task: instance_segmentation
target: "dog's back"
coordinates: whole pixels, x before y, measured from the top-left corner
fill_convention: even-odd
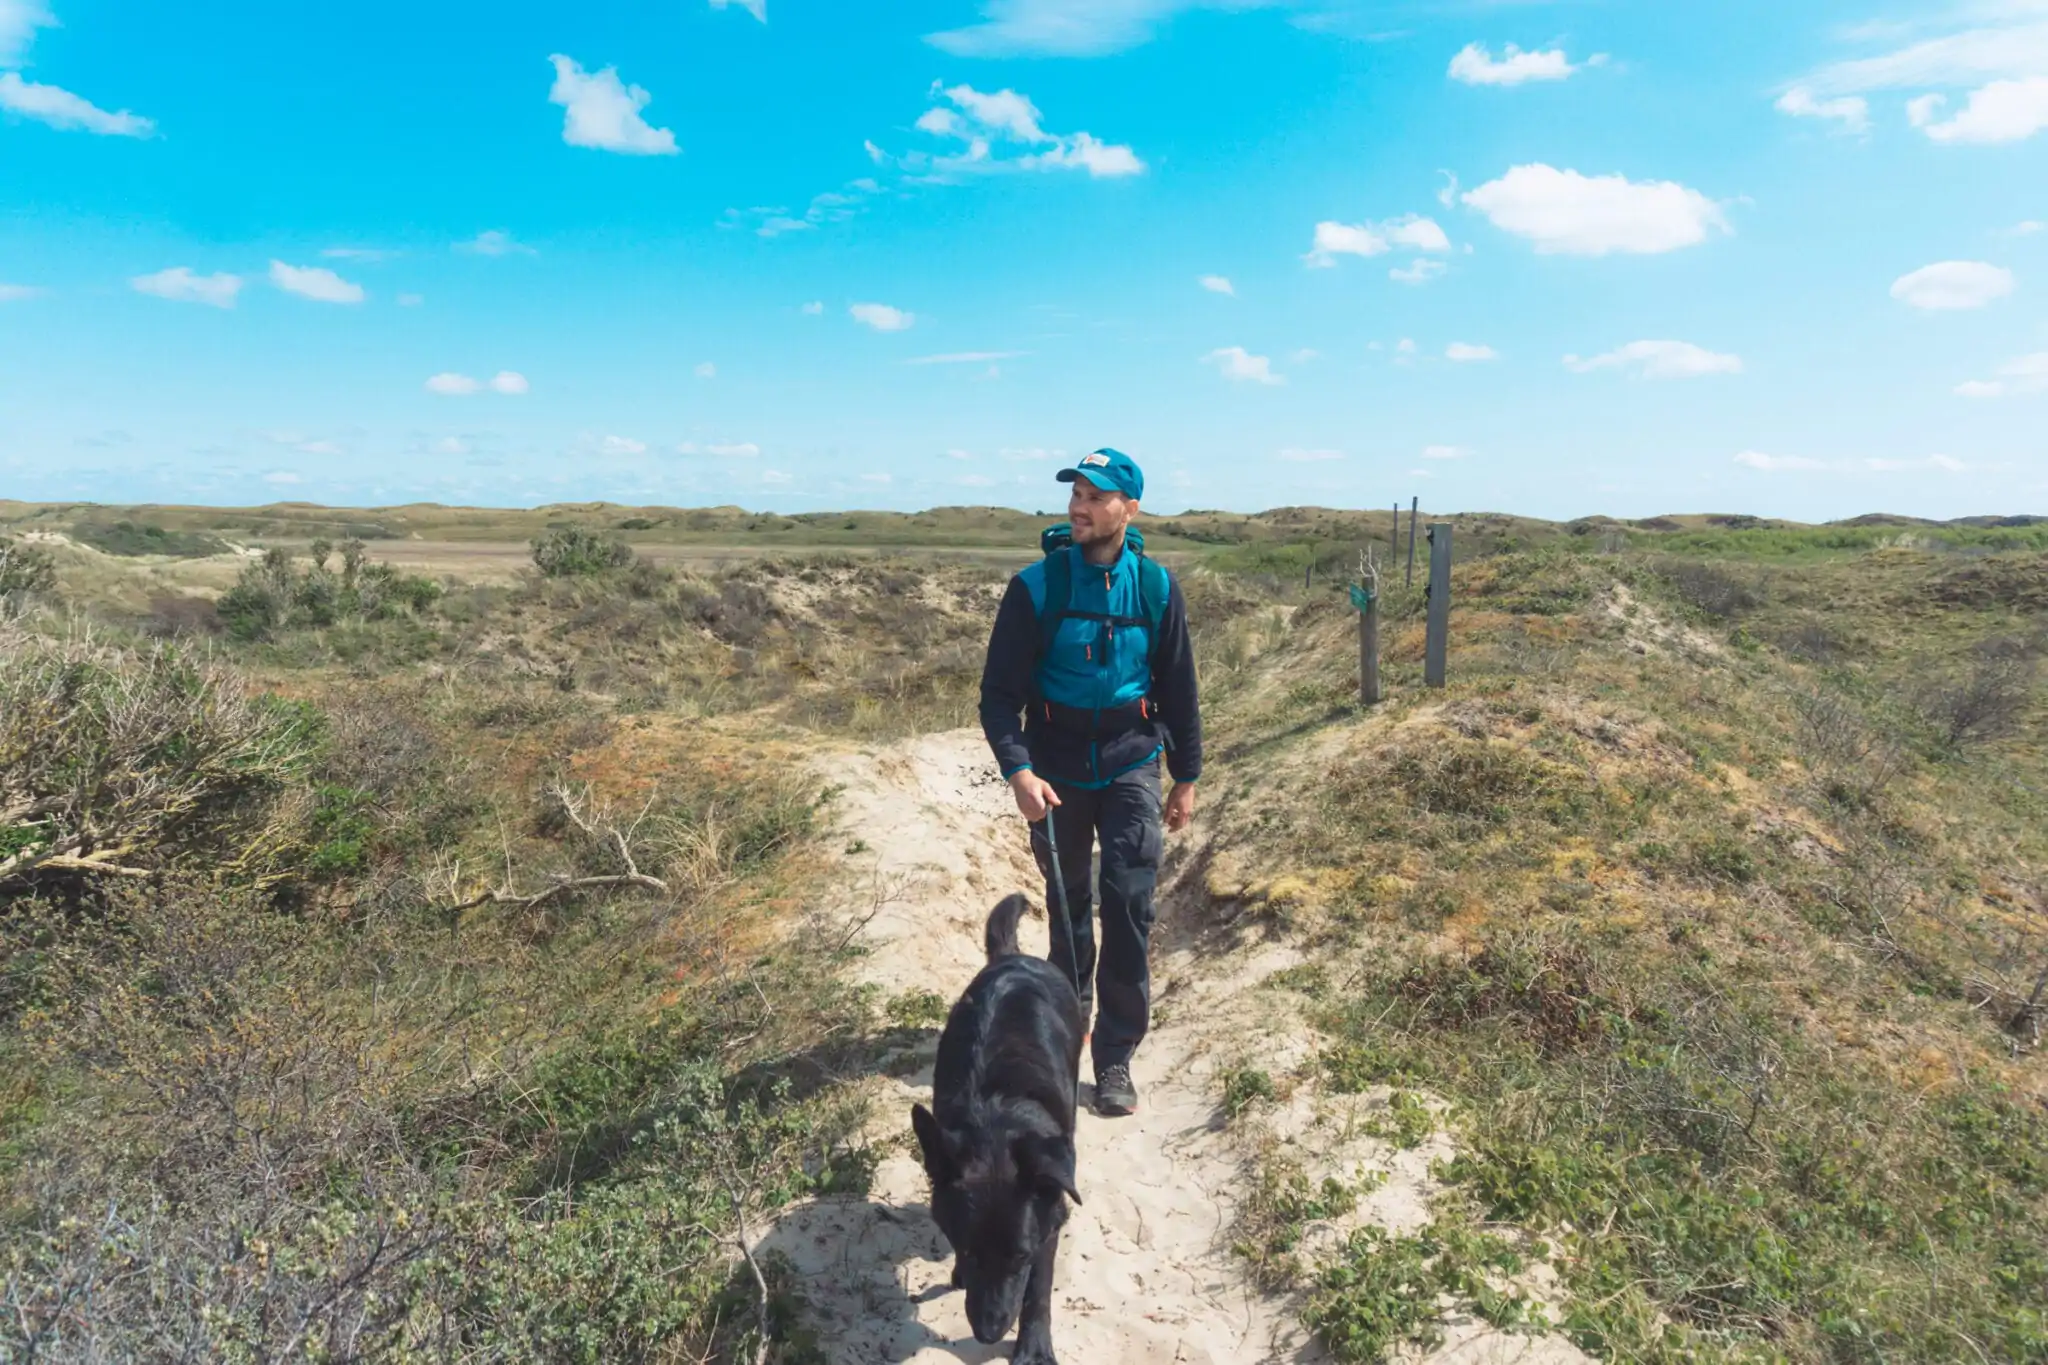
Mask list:
[[[984,933],[988,960],[951,1011],[940,1040],[934,1072],[934,1108],[941,1114],[965,1104],[1010,1099],[1037,1102],[1058,1119],[1062,1131],[1073,1131],[1073,1081],[1078,1072],[1083,1033],[1079,1003],[1070,981],[1045,959],[1024,954],[1018,943],[1018,926],[1029,902],[1015,893],[994,907]]]

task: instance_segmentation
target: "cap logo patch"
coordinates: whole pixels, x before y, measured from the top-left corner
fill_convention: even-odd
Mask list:
[[[1099,453],[1092,453],[1080,459],[1080,465],[1088,467],[1096,467],[1107,466],[1110,462],[1109,458]]]

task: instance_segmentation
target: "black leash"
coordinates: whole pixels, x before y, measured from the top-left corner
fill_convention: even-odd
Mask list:
[[[1057,918],[1061,927],[1068,954],[1070,979],[1078,1002],[1080,995],[1079,966],[1066,889],[1058,852],[1053,808],[1048,804],[1043,822],[1047,840],[1054,892],[1058,902]],[[1074,1082],[1074,1103],[1077,1113],[1080,1108],[1080,1070],[1077,1058]]]

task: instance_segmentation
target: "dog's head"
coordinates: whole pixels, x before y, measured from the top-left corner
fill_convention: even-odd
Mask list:
[[[948,1130],[923,1105],[914,1105],[912,1119],[932,1188],[931,1212],[955,1253],[954,1285],[966,1291],[966,1311],[977,1340],[989,1345],[1005,1338],[1018,1316],[1034,1256],[1066,1220],[1066,1197],[1080,1204],[1075,1178],[1076,1154],[1071,1134],[1009,1133],[999,1127]]]

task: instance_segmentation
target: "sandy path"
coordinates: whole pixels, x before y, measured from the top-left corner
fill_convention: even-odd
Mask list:
[[[1156,1022],[1132,1067],[1143,1097],[1138,1115],[1109,1121],[1084,1111],[1079,1121],[1081,1207],[1074,1209],[1060,1248],[1054,1316],[1055,1343],[1067,1365],[1249,1365],[1326,1360],[1280,1301],[1255,1292],[1229,1248],[1229,1231],[1245,1187],[1245,1124],[1226,1127],[1217,1100],[1217,1068],[1249,1055],[1277,1075],[1305,1056],[1313,1043],[1255,984],[1296,959],[1284,946],[1199,956],[1164,895],[1154,951]],[[977,731],[921,736],[898,748],[837,755],[830,766],[850,873],[847,897],[855,905],[881,884],[892,896],[868,926],[863,976],[891,994],[930,989],[952,1000],[981,966],[981,927],[992,903],[1014,889],[1041,894],[1022,823]],[[812,1202],[787,1214],[763,1244],[788,1256],[803,1279],[813,1326],[830,1361],[935,1364],[1008,1360],[1010,1344],[984,1348],[971,1338],[959,1294],[947,1292],[951,1255],[926,1210],[927,1182],[907,1134],[910,1103],[928,1099],[934,1034],[905,1079],[880,1078],[876,1135],[889,1150],[867,1198]],[[1356,1217],[1399,1229],[1425,1222],[1429,1162],[1446,1151],[1439,1140],[1404,1153],[1369,1139],[1338,1140],[1331,1107],[1300,1095],[1268,1123],[1313,1169],[1351,1176],[1364,1166],[1389,1173]],[[1482,1324],[1455,1324],[1433,1361],[1583,1361],[1570,1347],[1496,1334]],[[1023,928],[1026,948],[1043,951],[1048,923],[1037,914]]]

